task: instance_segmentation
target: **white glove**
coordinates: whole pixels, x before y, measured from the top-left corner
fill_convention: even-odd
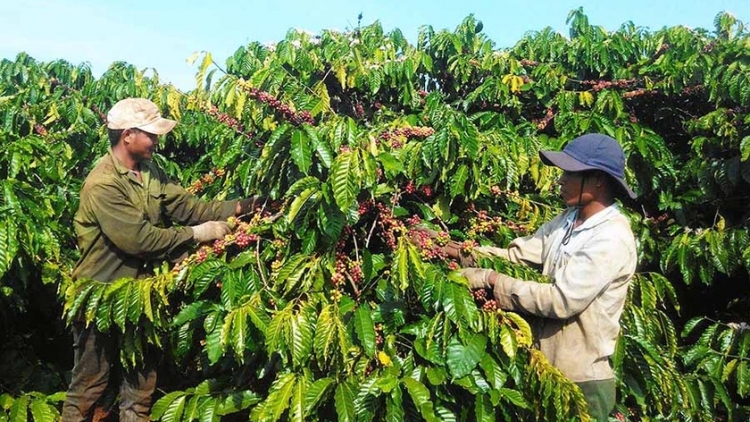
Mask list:
[[[231,229],[226,221],[208,221],[201,224],[191,227],[193,231],[193,238],[196,243],[203,243],[217,239],[221,239],[227,234],[231,233]]]

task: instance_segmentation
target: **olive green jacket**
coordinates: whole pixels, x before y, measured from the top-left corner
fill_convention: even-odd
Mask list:
[[[81,255],[73,271],[73,279],[91,279],[104,282],[111,282],[124,277],[135,278],[150,275],[156,261],[175,258],[186,251],[193,241],[193,230],[189,226],[212,220],[222,220],[234,215],[237,201],[204,202],[168,179],[165,173],[151,161],[141,162],[141,181],[118,161],[110,149],[109,153],[101,158],[85,180],[80,193],[80,205],[74,217],[74,226]]]
[[[500,308],[528,314],[542,318],[531,319],[536,344],[550,362],[574,382],[580,382],[609,379],[615,377],[608,359],[614,352],[620,329],[619,321],[626,300],[629,282],[635,272],[637,261],[636,244],[628,219],[613,205],[595,214],[573,230],[568,244],[562,243],[566,232],[575,220],[575,210],[571,208],[544,225],[532,235],[514,240],[507,249],[487,247],[477,248],[479,253],[500,256],[511,261],[536,267],[553,280],[551,284],[519,280],[509,277],[499,277],[494,288],[494,295]]]

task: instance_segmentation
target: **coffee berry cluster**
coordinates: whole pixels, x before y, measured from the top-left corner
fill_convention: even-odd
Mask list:
[[[590,86],[592,91],[596,92],[601,91],[605,89],[627,89],[634,85],[638,81],[635,79],[623,79],[619,80],[612,81],[600,80],[585,80],[581,82],[582,85],[586,85]]]
[[[397,239],[399,235],[408,232],[403,222],[397,219],[393,214],[392,210],[388,208],[385,204],[379,202],[374,204],[374,208],[377,212],[377,222],[381,230],[380,230],[379,234],[391,250],[397,249]]]
[[[205,113],[214,118],[219,122],[231,128],[237,133],[242,135],[248,138],[252,138],[253,134],[245,130],[244,125],[237,119],[228,115],[228,114],[220,112],[216,106],[210,105],[204,109]]]
[[[491,292],[486,289],[478,289],[472,291],[472,295],[475,302],[483,311],[491,312],[495,312],[498,308],[497,303],[495,299],[491,299]]]
[[[432,127],[422,126],[408,126],[404,127],[382,132],[378,135],[378,140],[386,143],[395,149],[401,148],[408,139],[423,139],[432,135],[436,132]]]
[[[218,239],[209,245],[206,244],[199,247],[197,251],[177,263],[172,270],[174,273],[178,273],[188,266],[202,263],[211,256],[215,256],[220,255],[225,252],[228,247],[233,245],[242,250],[259,241],[259,235],[254,233],[254,229],[261,220],[261,216],[257,214],[248,222],[241,221],[235,217],[230,217],[227,222],[233,231],[222,239]]]
[[[226,174],[224,169],[218,168],[214,168],[207,173],[201,176],[200,179],[193,182],[191,184],[186,190],[192,194],[196,194],[204,190],[206,186],[210,185],[215,182],[217,178],[221,178]]]
[[[245,90],[250,98],[255,99],[268,106],[281,115],[283,119],[296,126],[304,124],[314,125],[315,121],[309,111],[296,112],[290,105],[284,103],[276,97],[269,93],[250,86],[247,82],[241,81],[237,84]]]

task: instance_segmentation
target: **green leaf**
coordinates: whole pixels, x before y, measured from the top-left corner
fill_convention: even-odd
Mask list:
[[[305,420],[305,401],[307,390],[311,383],[305,376],[299,376],[293,390],[290,407],[290,420],[297,422],[301,422]]]
[[[222,261],[215,259],[209,259],[191,268],[190,273],[187,280],[194,285],[194,297],[196,298],[206,291],[211,285],[221,278],[226,268],[226,264]]]
[[[55,408],[47,403],[45,398],[36,398],[32,400],[29,406],[33,420],[35,422],[53,422],[57,421],[60,415]]]
[[[483,335],[479,334],[474,334],[467,340],[466,344],[461,343],[459,339],[455,337],[451,339],[448,345],[447,358],[447,365],[451,372],[453,379],[461,378],[469,374],[477,365],[485,352],[487,342],[487,338]]]
[[[354,323],[355,331],[364,349],[367,356],[374,357],[376,349],[376,335],[370,309],[369,308],[366,302],[360,305],[355,312],[353,319]]]
[[[750,135],[744,137],[740,143],[740,153],[742,161],[747,161],[748,158],[750,158]]]
[[[328,377],[319,379],[313,382],[307,390],[305,400],[305,414],[309,414],[318,404],[321,400],[328,392],[330,386],[334,383],[334,379]]]
[[[454,174],[451,178],[450,187],[450,194],[452,198],[457,196],[466,194],[466,182],[468,179],[468,171],[469,169],[467,165],[461,164]]]
[[[212,302],[203,300],[191,303],[184,307],[172,321],[172,326],[179,326],[195,320],[204,316],[213,309],[216,307]]]
[[[511,389],[507,388],[501,388],[497,390],[500,394],[500,397],[518,407],[525,409],[531,408],[529,403],[525,400],[522,393],[516,390]]]
[[[358,193],[358,189],[361,184],[359,178],[360,178],[357,160],[357,155],[350,151],[348,151],[338,155],[333,163],[329,177],[336,202],[342,212],[346,213],[355,200]]]
[[[387,173],[396,174],[402,173],[404,171],[404,167],[402,163],[395,157],[391,154],[386,152],[381,152],[377,157],[377,158],[383,166],[384,169]]]
[[[303,128],[315,149],[319,158],[323,164],[326,168],[330,168],[333,162],[333,158],[334,154],[330,146],[323,139],[319,138],[315,128],[309,125],[303,125],[302,128]]]
[[[292,134],[290,155],[299,169],[303,174],[308,175],[312,162],[312,151],[310,141],[305,132],[296,128]]]
[[[264,404],[264,416],[263,420],[269,419],[273,421],[279,420],[284,412],[288,408],[296,382],[296,375],[293,373],[287,373],[279,376],[272,385],[268,396]]]
[[[388,422],[402,422],[406,420],[403,407],[402,396],[402,388],[394,388],[388,396],[386,396],[386,415],[385,420]]]
[[[439,420],[434,411],[432,398],[429,391],[422,383],[415,379],[410,377],[404,377],[402,381],[410,395],[414,403],[422,416],[426,421],[430,422]]]
[[[452,283],[446,283],[442,298],[442,304],[448,318],[458,325],[469,326],[473,324],[478,319],[478,310],[467,288],[454,282]],[[450,273],[448,277],[453,277]]]
[[[311,305],[302,309],[295,317],[291,319],[289,329],[290,329],[292,338],[287,341],[291,344],[293,363],[296,367],[308,364],[313,345],[314,315],[314,310]]]
[[[215,364],[223,356],[224,348],[222,342],[223,327],[221,323],[223,316],[223,312],[218,312],[218,311],[208,315],[204,322],[204,328],[206,332],[205,345],[205,349],[210,363]]]
[[[10,408],[9,416],[11,422],[26,422],[28,418],[28,413],[29,397],[26,395],[22,395],[14,400]]]
[[[348,350],[348,340],[345,328],[334,305],[329,304],[322,309],[318,317],[314,339],[315,353],[320,365],[323,365],[333,359],[335,355],[344,356]]]
[[[0,222],[0,278],[2,278],[9,269],[19,249],[18,235],[17,231],[16,220],[9,218],[3,218]]]
[[[403,291],[405,291],[409,285],[409,261],[407,240],[400,238],[398,248],[395,252],[395,256],[392,264],[395,266],[395,272],[398,278],[399,288]]]
[[[355,397],[353,387],[347,382],[345,381],[338,384],[335,392],[334,399],[337,417],[337,420],[341,422],[355,422],[357,418],[354,407],[354,401]]]
[[[308,176],[300,179],[295,182],[291,185],[287,191],[284,196],[287,197],[295,196],[297,194],[307,189],[318,187],[319,188],[321,183],[319,179],[313,176]]]
[[[500,328],[500,343],[504,352],[509,358],[513,359],[516,355],[517,343],[514,332],[506,325],[502,325]]]
[[[313,204],[318,201],[318,197],[319,187],[310,187],[301,193],[293,200],[291,204],[287,215],[287,219],[290,223],[294,221],[297,216],[305,205],[308,205],[308,203]]]
[[[216,411],[216,415],[225,415],[238,412],[247,408],[252,405],[260,402],[262,398],[254,392],[247,390],[245,391],[234,391],[223,397],[219,402]]]
[[[165,409],[163,414],[160,419],[165,422],[178,422],[182,420],[182,416],[185,408],[186,396],[183,392],[182,394],[176,397]]]

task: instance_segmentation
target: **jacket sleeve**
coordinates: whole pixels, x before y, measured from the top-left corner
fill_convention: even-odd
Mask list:
[[[111,185],[100,185],[92,188],[89,195],[88,204],[81,204],[89,207],[101,229],[102,233],[119,249],[128,255],[158,259],[168,258],[180,246],[192,241],[193,235],[192,229],[188,227],[160,228],[153,225],[139,208],[132,203],[122,191]]]
[[[509,244],[507,248],[501,248],[489,246],[483,246],[475,248],[475,257],[479,258],[483,256],[491,256],[503,258],[514,263],[521,263],[532,266],[538,265],[542,265],[543,236],[538,232],[532,235],[515,239]]]
[[[520,263],[534,267],[539,267],[544,263],[543,255],[544,245],[550,234],[559,224],[564,215],[560,215],[540,227],[534,234],[527,236],[514,239],[506,248],[502,248],[487,246],[483,246],[475,248],[474,253],[477,258],[484,256],[493,256],[503,258],[514,263]]]
[[[163,201],[162,203],[165,215],[170,221],[184,225],[193,225],[213,220],[225,220],[231,216],[235,215],[236,208],[238,201],[204,201],[188,192],[178,184],[171,181],[165,175],[159,174],[163,184]]]
[[[624,264],[616,265],[623,262],[622,257],[628,254],[626,244],[619,239],[600,235],[598,238],[592,239],[581,249],[569,256],[567,262],[555,275],[555,283],[542,283],[520,280],[502,275],[498,277],[494,286],[494,295],[500,307],[507,310],[521,311],[546,318],[567,319],[580,313],[588,307],[593,301],[620,273]]]

